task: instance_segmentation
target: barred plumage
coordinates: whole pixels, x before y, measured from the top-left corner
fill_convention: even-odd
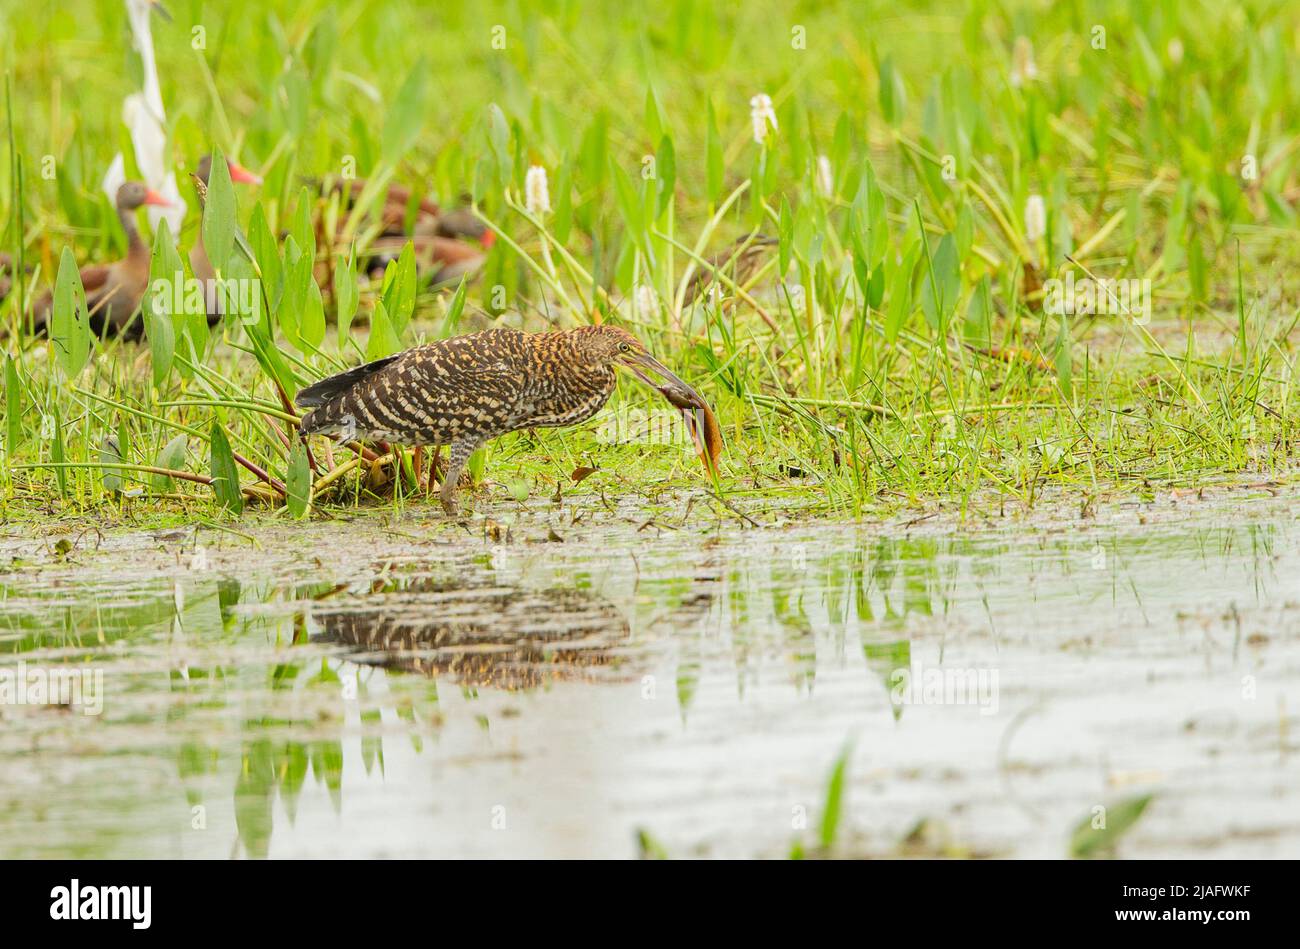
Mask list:
[[[708,412],[702,397],[649,355],[642,344],[627,331],[611,326],[589,326],[566,332],[530,334],[508,329],[496,329],[435,342],[337,374],[298,392],[297,406],[313,409],[301,419],[302,433],[332,435],[344,440],[372,438],[404,445],[450,445],[449,462],[441,489],[442,504],[450,512],[455,510],[454,492],[467,458],[485,441],[523,428],[568,426],[587,420],[602,408],[615,388],[615,366],[622,366],[669,397],[676,406],[685,403]],[[667,380],[662,386],[646,377],[639,368],[648,369]],[[695,414],[682,411],[693,431],[697,425]],[[710,438],[706,446],[711,461],[717,450]]]

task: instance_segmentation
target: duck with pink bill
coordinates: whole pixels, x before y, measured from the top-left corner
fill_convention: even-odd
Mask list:
[[[107,264],[88,265],[80,269],[81,284],[84,290],[90,329],[97,335],[120,335],[128,339],[139,339],[143,334],[143,321],[133,318],[139,310],[149,283],[151,251],[139,233],[135,212],[143,206],[170,207],[170,202],[160,194],[137,181],[128,181],[118,188],[115,204],[120,223],[127,236],[128,249],[126,258]],[[33,328],[38,333],[46,333],[53,306],[53,289],[37,300],[33,308]]]

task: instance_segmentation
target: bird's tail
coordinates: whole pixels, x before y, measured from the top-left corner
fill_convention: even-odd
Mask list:
[[[300,408],[312,408],[300,421],[300,431],[304,434],[316,434],[337,435],[349,441],[355,436],[357,424],[355,418],[348,413],[345,398],[355,387],[396,360],[398,356],[394,355],[359,366],[323,379],[299,391],[295,398],[295,404]]]

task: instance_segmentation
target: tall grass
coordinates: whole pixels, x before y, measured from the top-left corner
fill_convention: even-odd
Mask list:
[[[5,412],[0,508],[9,516],[48,511],[240,511],[249,503],[301,517],[316,507],[412,493],[411,465],[386,446],[303,445],[295,435],[294,390],[338,367],[499,320],[538,328],[612,319],[630,327],[714,401],[730,445],[721,470],[724,493],[856,517],[889,503],[941,498],[963,508],[988,492],[1031,503],[1048,485],[1081,492],[1198,483],[1248,469],[1280,477],[1292,468],[1292,379],[1300,116],[1300,9],[1273,3],[1115,3],[907,5],[863,19],[859,5],[667,3],[590,17],[579,4],[519,2],[422,12],[398,3],[269,3],[231,14],[194,3],[154,30],[175,162],[189,169],[213,147],[237,156],[267,179],[256,193],[239,193],[216,166],[201,232],[221,274],[260,281],[256,320],[227,319],[211,333],[201,319],[145,310],[146,344],[91,340],[76,315],[79,289],[72,263],[120,255],[122,237],[98,179],[117,149],[133,158],[118,116],[134,81],[122,10],[116,0],[81,0],[40,19],[7,9],[0,46],[9,73],[0,197],[4,248],[33,270],[3,305]],[[314,183],[352,170],[371,181],[358,206],[372,209],[388,181],[412,184],[450,205],[464,192],[500,238],[475,282],[441,291],[423,284],[408,253],[375,282],[355,271],[376,230],[373,216],[342,214],[338,195]],[[569,466],[594,457],[636,490],[667,477],[689,485],[701,472],[681,449],[637,444],[608,449],[582,429],[500,442],[489,475],[577,493],[600,491],[601,478],[569,485]],[[1055,315],[1044,305],[1046,281],[1067,275],[1150,281],[1152,314]],[[153,275],[186,274],[198,208],[180,235],[153,234]],[[21,305],[59,276],[54,340],[32,338]],[[724,249],[758,233],[778,240],[765,263],[737,282]],[[528,209],[523,182],[531,165],[547,170],[550,210]],[[770,95],[776,120],[756,142],[750,97]],[[713,289],[685,306],[686,287],[701,268],[714,275]],[[650,409],[654,396],[629,388],[620,397]]]

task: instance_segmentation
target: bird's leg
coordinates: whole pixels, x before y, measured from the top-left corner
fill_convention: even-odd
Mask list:
[[[439,483],[442,469],[441,456],[441,444],[435,444],[432,448],[430,459],[430,467],[426,489],[426,493],[431,494],[435,484]]]
[[[424,451],[422,445],[416,445],[413,450],[412,461],[413,473],[415,481],[415,485],[417,492],[422,486],[422,475]]]
[[[460,476],[470,456],[482,441],[470,439],[457,439],[451,443],[447,468],[440,491],[440,500],[445,511],[449,514],[456,514],[458,507],[454,497]]]

